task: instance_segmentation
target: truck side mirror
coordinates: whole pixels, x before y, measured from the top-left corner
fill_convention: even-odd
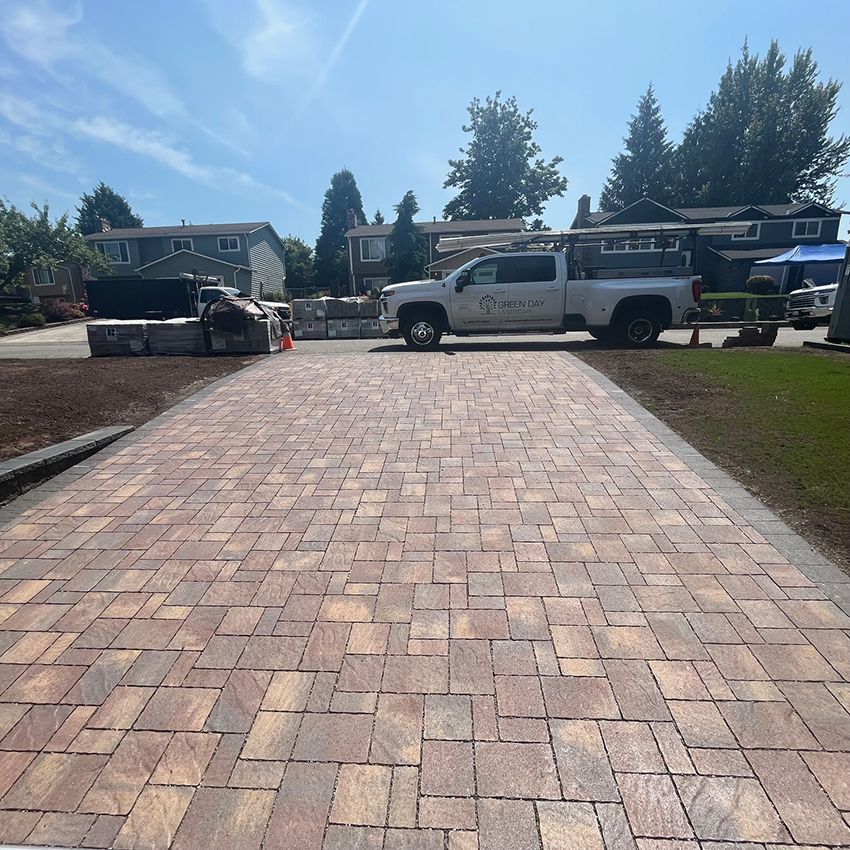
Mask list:
[[[470,274],[469,270],[464,270],[455,281],[455,292],[461,292],[465,286],[469,284],[470,278]]]

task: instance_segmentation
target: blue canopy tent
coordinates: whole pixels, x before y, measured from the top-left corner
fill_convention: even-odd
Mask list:
[[[752,274],[768,274],[776,280],[778,292],[785,293],[803,287],[803,280],[810,280],[816,285],[823,285],[837,282],[840,268],[847,250],[847,243],[840,242],[820,245],[798,245],[777,256],[753,262],[751,269]]]
[[[819,245],[798,245],[778,256],[771,258],[757,261],[752,265],[783,265],[788,264],[801,265],[809,263],[816,263],[827,262],[840,263],[844,258],[848,246],[845,242]]]

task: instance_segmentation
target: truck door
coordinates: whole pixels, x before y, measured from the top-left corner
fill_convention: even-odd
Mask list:
[[[564,283],[558,279],[555,255],[548,253],[508,255],[501,258],[500,277],[508,283],[509,293],[504,312],[504,327],[514,329],[532,328],[539,329],[560,327],[563,320]]]
[[[503,257],[493,257],[482,261],[461,274],[450,287],[449,295],[450,299],[453,330],[477,330],[498,329],[502,326],[503,316],[499,306],[508,299],[508,284],[500,280],[499,270]]]

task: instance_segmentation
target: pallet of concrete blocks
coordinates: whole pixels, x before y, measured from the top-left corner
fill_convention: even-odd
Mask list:
[[[302,340],[328,339],[327,321],[323,319],[312,320],[308,319],[297,319],[294,321],[295,339]]]
[[[360,324],[360,338],[379,338],[383,337],[383,332],[378,318],[362,318],[359,320]]]
[[[367,300],[360,300],[359,305],[359,315],[361,319],[368,318],[377,318],[380,314],[380,303],[376,300],[369,299]]]
[[[89,347],[92,356],[143,356],[149,354],[147,328],[149,322],[142,320],[96,320],[86,324]]]
[[[352,318],[327,319],[327,337],[330,339],[355,339],[360,337],[360,320],[357,316]]]
[[[204,317],[207,327],[210,353],[227,353],[250,354],[268,353],[278,349],[283,330],[282,323],[274,312],[250,298],[233,298],[227,297],[213,302],[205,311]]]
[[[359,317],[360,313],[360,299],[352,297],[348,298],[338,298],[326,297],[321,299],[324,304],[325,317],[330,320],[333,319],[355,319]]]
[[[210,329],[210,352],[216,354],[228,353],[239,354],[250,354],[269,353],[279,349],[279,336],[275,337],[273,331],[272,323],[267,320],[246,321],[238,333]]]
[[[313,321],[325,319],[325,308],[324,299],[319,298],[315,299],[294,299],[292,302],[292,316],[294,320],[298,320]]]
[[[198,318],[176,318],[167,321],[149,322],[148,327],[148,340],[150,353],[155,356],[174,355],[203,355],[207,353],[202,324]]]

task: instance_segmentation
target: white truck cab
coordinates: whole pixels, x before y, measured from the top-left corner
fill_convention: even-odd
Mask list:
[[[698,276],[594,279],[570,279],[569,253],[561,251],[526,251],[488,255],[468,263],[442,280],[429,280],[392,284],[382,289],[380,322],[386,336],[402,336],[411,349],[431,349],[438,344],[443,334],[467,335],[536,332],[560,333],[570,331],[587,331],[597,338],[634,347],[652,346],[663,329],[697,319],[701,280]]]
[[[808,330],[813,329],[820,324],[829,324],[833,311],[839,284],[835,283],[817,286],[811,281],[804,281],[804,287],[790,292],[786,309],[786,318],[795,330]]]

